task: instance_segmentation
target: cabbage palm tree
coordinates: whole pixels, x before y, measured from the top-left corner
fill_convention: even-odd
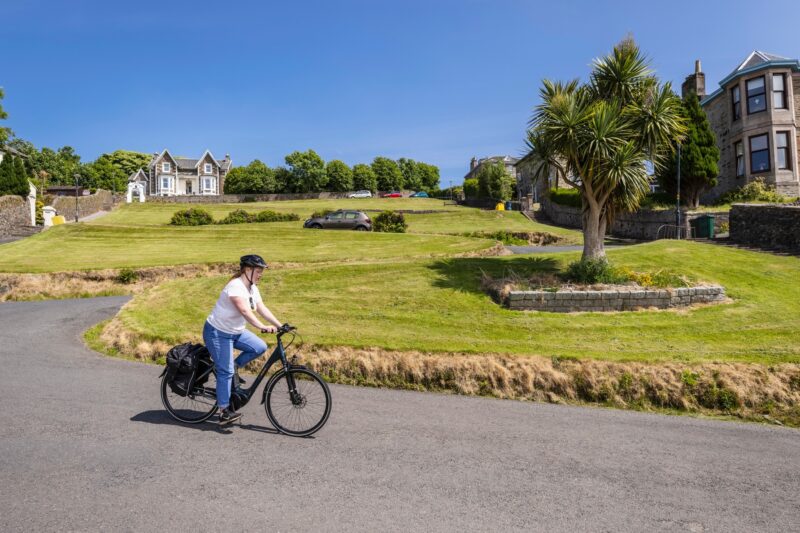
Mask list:
[[[632,39],[625,39],[608,56],[595,60],[589,83],[582,85],[576,80],[567,83],[544,80],[540,92],[541,102],[536,108],[530,121],[526,141],[534,161],[535,178],[541,179],[554,170],[562,180],[579,190],[581,194],[584,239],[583,260],[605,258],[604,235],[616,214],[637,209],[641,200],[649,190],[648,161],[657,168],[661,167],[671,153],[674,142],[681,139],[686,130],[680,114],[680,100],[673,92],[669,83],[661,84],[648,67],[646,60]]]

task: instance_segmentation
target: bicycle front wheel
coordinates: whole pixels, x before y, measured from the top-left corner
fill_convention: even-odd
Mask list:
[[[313,371],[303,368],[291,368],[287,371],[282,369],[269,383],[265,395],[265,407],[267,416],[275,428],[282,433],[292,436],[309,436],[316,432],[324,426],[331,412],[331,395],[328,387],[324,380]],[[290,382],[295,386],[293,391]]]

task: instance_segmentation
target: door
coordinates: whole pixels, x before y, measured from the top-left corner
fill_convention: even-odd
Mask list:
[[[191,180],[187,180],[186,185],[186,194],[189,195],[193,194],[193,183]]]

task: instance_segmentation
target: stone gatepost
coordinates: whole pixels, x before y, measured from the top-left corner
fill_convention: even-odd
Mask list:
[[[53,225],[53,218],[56,214],[56,209],[51,206],[45,206],[43,209],[44,227],[49,227]]]
[[[29,205],[31,221],[31,226],[36,226],[36,204],[37,190],[35,186],[29,182],[29,193],[27,199]]]

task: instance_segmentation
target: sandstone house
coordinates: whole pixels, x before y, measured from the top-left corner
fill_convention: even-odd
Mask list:
[[[757,178],[763,178],[767,184],[774,185],[779,193],[793,197],[800,195],[800,174],[797,167],[798,160],[797,123],[800,111],[800,61],[754,50],[732,73],[719,82],[720,88],[707,96],[705,92],[705,77],[697,61],[694,74],[687,77],[682,87],[682,94],[692,91],[698,95],[716,136],[720,152],[719,183],[703,200],[712,200],[729,190],[739,187]]]

